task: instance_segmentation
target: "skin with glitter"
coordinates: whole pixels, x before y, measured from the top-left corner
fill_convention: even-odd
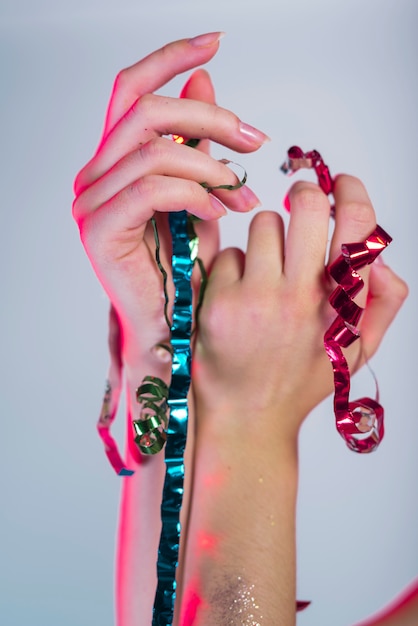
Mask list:
[[[189,623],[187,620],[180,622],[187,624],[204,624],[208,623],[219,624],[224,624],[230,626],[261,626],[265,623],[262,614],[258,599],[256,598],[255,583],[248,584],[244,576],[229,575],[225,574],[217,577],[215,586],[211,588],[209,592],[206,590],[206,599],[201,607],[203,612],[199,614],[198,621],[194,621],[197,615]],[[205,612],[210,610],[210,616]],[[208,618],[211,622],[207,622]]]
[[[262,616],[260,613],[260,608],[255,598],[254,591],[255,585],[253,584],[248,586],[240,576],[238,576],[237,598],[235,598],[230,606],[230,618],[228,623],[231,625],[254,626],[261,626]]]

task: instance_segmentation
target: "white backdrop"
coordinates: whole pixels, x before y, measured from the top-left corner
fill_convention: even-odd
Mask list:
[[[318,148],[335,173],[345,171],[363,178],[378,212],[379,223],[395,238],[384,258],[410,283],[411,295],[372,364],[378,376],[386,415],[386,439],[377,453],[361,458],[347,451],[334,429],[331,400],[320,406],[307,422],[302,434],[298,534],[298,596],[314,603],[298,620],[299,626],[347,626],[376,610],[418,574],[417,418],[414,365],[417,348],[416,236],[417,122],[417,4],[412,0],[283,1],[189,0],[3,0],[0,5],[1,129],[1,310],[2,344],[1,401],[3,420],[1,455],[2,512],[0,519],[0,621],[7,626],[112,626],[114,544],[120,480],[111,472],[95,430],[106,370],[107,302],[83,252],[71,217],[72,179],[96,148],[110,90],[117,71],[170,40],[214,30],[226,30],[219,53],[209,65],[220,105],[233,110],[243,119],[266,131],[274,140],[255,155],[236,158],[248,168],[250,182],[267,208],[279,210],[289,182],[277,170],[291,144],[298,143],[305,149]],[[223,220],[223,244],[245,246],[248,216],[231,215]],[[358,395],[372,394],[374,381],[367,372],[357,378]],[[176,96],[186,76],[176,79],[164,92]],[[123,417],[114,432],[123,437]]]

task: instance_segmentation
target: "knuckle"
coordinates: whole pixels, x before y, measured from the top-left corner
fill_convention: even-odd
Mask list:
[[[165,155],[167,147],[167,141],[158,137],[150,140],[141,146],[140,150],[138,151],[138,155],[141,160],[152,163],[159,162]]]
[[[133,112],[138,114],[139,113],[146,116],[152,109],[155,104],[155,95],[148,93],[143,95],[135,101],[132,107]]]
[[[115,93],[121,90],[125,89],[126,85],[128,84],[130,80],[129,75],[130,77],[130,69],[129,67],[121,69],[116,76],[114,83],[114,91]]]
[[[374,211],[370,203],[363,201],[352,201],[344,204],[341,208],[344,212],[349,220],[362,232],[366,229],[372,229],[376,224]]]
[[[83,202],[82,195],[76,196],[72,204],[72,216],[76,223],[79,225],[83,214]]]
[[[208,299],[200,313],[200,321],[202,326],[202,330],[205,334],[206,337],[210,337],[213,343],[214,338],[221,336],[224,327],[226,318],[228,320],[228,312],[229,314],[227,303],[219,292],[216,299]]]
[[[152,107],[155,102],[156,96],[153,96],[155,95],[151,93],[147,93],[143,95],[138,99],[138,102],[142,108],[146,110]]]
[[[84,217],[78,223],[81,243],[90,259],[98,257],[106,241],[106,237],[100,228],[100,221],[95,213],[84,215]]]
[[[165,44],[158,50],[159,56],[163,58],[164,59],[169,56],[172,49],[172,45],[170,44]]]
[[[123,206],[125,203],[129,203],[132,198],[137,202],[146,202],[155,192],[154,176],[144,176],[127,186],[115,199],[117,199],[119,204]]]
[[[73,183],[73,191],[75,196],[78,196],[83,190],[85,183],[84,184],[85,174],[84,167],[76,176]]]
[[[215,128],[220,127],[225,128],[238,128],[240,123],[239,117],[229,110],[215,105],[208,104],[207,106],[212,108],[212,112],[213,120],[213,124]]]
[[[136,99],[130,107],[126,114],[125,119],[128,122],[136,118],[140,118],[146,122],[152,115],[153,109],[155,112],[156,101],[154,100],[158,97],[151,94],[145,94],[140,97]]]

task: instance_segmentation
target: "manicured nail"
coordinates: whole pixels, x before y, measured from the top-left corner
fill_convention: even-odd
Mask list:
[[[254,192],[247,186],[240,187],[241,196],[244,200],[247,206],[247,210],[251,210],[260,206],[261,206],[261,202]]]
[[[376,257],[374,261],[375,265],[382,267],[386,265],[382,256],[383,255],[380,255]]]
[[[219,217],[223,216],[227,214],[227,212],[225,208],[221,202],[214,196],[210,194],[209,195],[209,199],[212,206],[212,207],[216,213],[216,216],[220,216]]]
[[[188,43],[196,47],[208,47],[213,45],[221,39],[225,34],[224,32],[211,32],[189,39]]]
[[[289,212],[290,212],[290,202],[289,197],[287,194],[283,200],[283,205],[285,209]]]
[[[240,132],[247,141],[253,144],[255,143],[262,144],[271,141],[270,137],[264,133],[260,131],[254,127],[242,122],[240,122],[239,128]]]

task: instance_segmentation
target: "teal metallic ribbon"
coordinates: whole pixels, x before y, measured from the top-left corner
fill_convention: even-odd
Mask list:
[[[158,582],[154,604],[152,626],[171,626],[173,619],[174,605],[176,594],[176,582],[175,578],[179,555],[180,527],[180,513],[183,499],[184,485],[184,454],[187,436],[188,412],[187,397],[191,379],[191,347],[190,343],[192,324],[192,297],[191,276],[197,253],[197,239],[189,225],[190,221],[186,212],[169,213],[169,221],[173,244],[172,259],[172,270],[175,293],[171,334],[171,343],[173,351],[172,364],[172,375],[168,401],[170,412],[165,450],[166,471],[161,508],[162,528],[158,552],[157,569]]]

